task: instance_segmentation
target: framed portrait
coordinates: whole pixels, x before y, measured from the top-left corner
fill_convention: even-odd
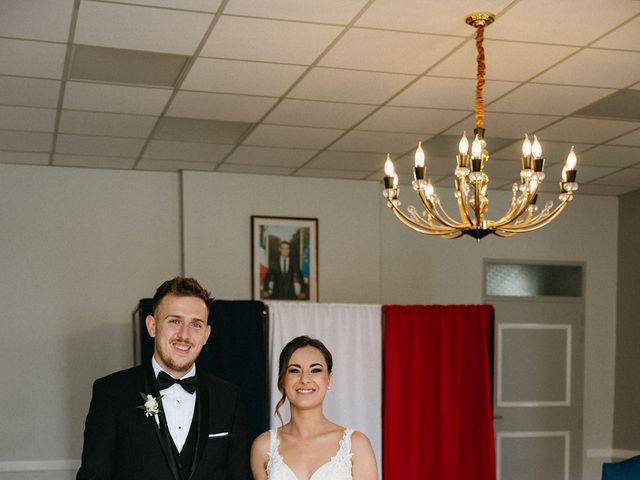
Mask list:
[[[284,300],[314,302],[318,302],[318,220],[313,218],[276,217],[265,216],[251,216],[252,238],[252,298],[256,300]]]

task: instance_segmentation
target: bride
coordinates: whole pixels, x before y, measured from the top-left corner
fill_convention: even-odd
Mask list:
[[[331,354],[321,341],[305,336],[293,338],[283,349],[279,358],[278,388],[282,396],[274,411],[283,424],[279,410],[288,398],[290,404],[291,420],[277,429],[265,432],[256,438],[251,449],[251,468],[255,480],[377,480],[377,468],[374,453],[368,438],[362,433],[336,424],[327,419],[323,413],[323,401],[331,383],[331,374],[333,363]]]

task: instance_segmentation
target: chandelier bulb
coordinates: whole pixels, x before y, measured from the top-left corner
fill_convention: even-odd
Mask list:
[[[528,134],[525,134],[525,139],[522,146],[522,152],[524,157],[528,157],[530,156],[532,151],[532,147]]]
[[[482,149],[482,145],[478,136],[479,135],[476,135],[471,148],[472,158],[479,158],[481,157]]]
[[[540,143],[538,140],[536,135],[534,135],[534,141],[532,145],[532,153],[535,159],[540,158],[542,155],[542,148]]]
[[[417,149],[415,153],[415,167],[420,167],[420,168],[425,166],[425,153],[421,146],[421,142],[419,142]]]
[[[394,164],[393,163],[391,159],[389,154],[387,154],[387,157],[384,166],[384,172],[386,176],[390,177],[394,176],[395,172]]]
[[[466,131],[465,131],[459,143],[459,154],[464,155],[468,153],[469,145],[468,139],[467,139],[466,135]]]
[[[574,170],[576,166],[577,162],[577,158],[575,153],[574,150],[574,146],[572,146],[570,152],[567,157],[566,164],[566,170]]]

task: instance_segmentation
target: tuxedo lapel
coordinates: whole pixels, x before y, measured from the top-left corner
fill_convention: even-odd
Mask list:
[[[205,379],[198,368],[196,371],[198,376],[197,393],[195,410],[194,414],[197,418],[196,425],[196,443],[194,455],[189,478],[192,477],[203,455],[208,437],[208,426],[210,410],[209,408],[210,404],[209,392]]]
[[[175,480],[179,480],[179,476],[175,459],[172,452],[171,444],[172,440],[171,440],[167,423],[163,407],[162,412],[159,414],[160,428],[154,428],[158,437],[159,442],[167,461],[169,467]],[[153,370],[149,364],[144,366],[144,374],[145,392],[152,392],[152,395],[157,398],[160,395],[157,386],[153,373]]]

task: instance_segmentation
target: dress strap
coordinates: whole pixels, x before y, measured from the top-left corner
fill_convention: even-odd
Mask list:
[[[270,436],[270,447],[269,451],[270,455],[273,455],[277,450],[278,443],[277,434],[277,430],[273,429],[269,430]]]
[[[351,437],[354,430],[350,428],[346,428],[344,432],[343,437],[340,443],[340,449],[341,453],[345,455],[349,455],[351,452]]]

